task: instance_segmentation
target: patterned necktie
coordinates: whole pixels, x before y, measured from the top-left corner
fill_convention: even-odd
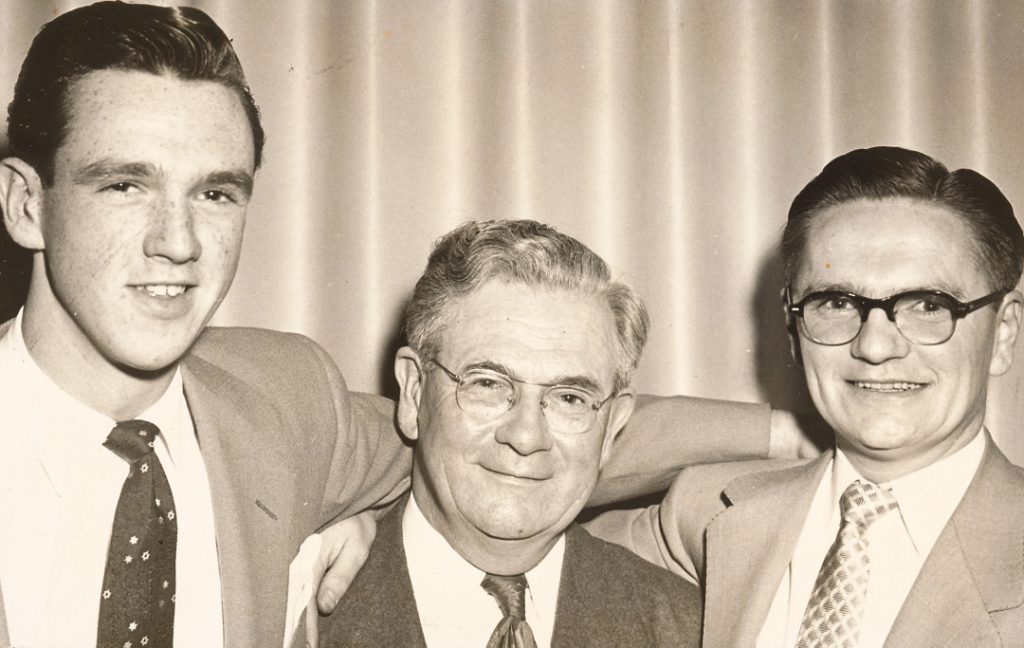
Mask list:
[[[165,473],[154,451],[154,442],[160,431],[155,425],[140,419],[117,424],[103,445],[130,463],[129,473],[123,485],[115,513],[101,597],[97,641],[98,648],[172,648],[175,600],[175,561],[177,530],[174,503]]]
[[[536,642],[531,629],[525,618],[525,593],[527,582],[524,575],[506,576],[487,574],[480,585],[495,598],[504,616],[495,628],[487,644],[487,648],[536,648]]]
[[[840,499],[842,518],[838,535],[825,557],[815,583],[814,589],[804,614],[796,648],[828,647],[855,648],[858,644],[859,634],[870,571],[870,564],[866,534],[868,527],[881,516],[898,506],[889,488],[884,490],[875,484],[856,481],[845,490]]]

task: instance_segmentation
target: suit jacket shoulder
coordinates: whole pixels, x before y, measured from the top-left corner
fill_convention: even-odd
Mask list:
[[[725,490],[745,492],[762,484],[774,482],[787,471],[807,466],[808,460],[750,460],[692,466],[684,469],[673,481],[661,503],[642,509],[608,510],[583,524],[594,535],[624,547],[648,561],[682,576],[693,584],[703,580],[704,532],[710,522],[727,508],[729,501]]]
[[[303,335],[253,328],[231,327],[207,327],[196,341],[184,359],[185,364],[207,363],[233,375],[263,392],[300,391],[311,381],[332,381],[344,387],[344,380],[331,359],[317,343]]]
[[[207,328],[181,363],[185,390],[205,459],[216,473],[221,457],[215,450],[225,447],[227,459],[233,459],[250,444],[259,446],[261,453],[276,452],[275,457],[286,473],[293,475],[303,500],[315,502],[314,518],[321,519],[325,484],[340,430],[345,430],[350,407],[344,381],[334,364],[313,341],[299,335],[244,328]],[[242,466],[226,466],[229,472]]]
[[[203,333],[183,361],[186,394],[191,408],[218,413],[226,409],[261,411],[260,420],[250,421],[254,427],[267,428],[272,435],[290,435],[286,455],[296,458],[291,466],[300,482],[316,484],[317,489],[307,495],[317,504],[316,512],[320,525],[342,514],[349,515],[393,499],[407,488],[410,454],[394,424],[394,403],[384,397],[349,391],[335,363],[317,343],[302,335],[249,328],[208,328]],[[204,430],[196,426],[202,442]],[[322,479],[312,478],[326,471]]]
[[[566,533],[566,550],[560,583],[552,646],[557,648],[579,646],[614,648],[624,646],[678,647],[699,645],[701,616],[701,599],[697,589],[682,579],[643,560],[621,547],[593,537],[581,527],[572,524]]]
[[[686,573],[699,576],[703,570],[704,533],[710,522],[732,504],[732,498],[739,498],[788,479],[791,471],[802,469],[812,462],[808,460],[753,460],[695,466],[683,470],[670,487],[659,509],[659,525],[669,552]]]

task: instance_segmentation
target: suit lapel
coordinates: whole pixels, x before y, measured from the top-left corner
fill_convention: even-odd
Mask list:
[[[944,646],[1002,646],[998,629],[999,611],[1017,609],[1024,603],[1024,522],[1019,515],[1007,514],[1007,503],[1024,501],[1024,489],[1018,472],[988,437],[986,452],[978,472],[926,560],[890,632],[885,646],[937,645],[934,640],[941,636]]]
[[[795,467],[740,476],[729,483],[723,491],[728,507],[708,524],[706,534],[705,609],[704,645],[713,646],[741,646],[754,645],[800,533],[816,488],[832,456],[827,452],[816,460]]]
[[[591,582],[592,575],[600,572],[603,566],[594,563],[593,557],[581,548],[581,530],[572,524],[565,533],[566,539],[552,634],[552,648],[575,645],[586,644],[600,638],[609,636],[608,631],[614,632],[615,628],[603,628],[604,624],[618,624],[629,620],[597,613],[592,605],[594,586]],[[617,589],[602,593],[603,598],[619,596]],[[616,607],[614,602],[609,607]]]
[[[196,356],[188,356],[182,366],[184,388],[209,479],[214,515],[221,583],[225,647],[277,644],[282,640],[288,584],[288,566],[302,537],[293,538],[296,495],[296,469],[287,445],[293,440],[285,433],[280,414],[248,385]]]
[[[596,646],[629,645],[622,641],[628,637],[633,645],[652,645],[658,628],[644,626],[644,620],[654,618],[646,616],[646,611],[638,611],[633,615],[625,615],[620,612],[638,606],[638,600],[631,596],[631,589],[626,581],[612,583],[607,580],[608,556],[601,548],[598,541],[592,538],[580,527],[574,524],[565,531],[565,546],[552,633],[551,648],[567,648],[575,646]]]

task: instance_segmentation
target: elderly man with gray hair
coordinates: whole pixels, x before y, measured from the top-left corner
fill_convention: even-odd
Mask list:
[[[367,561],[334,615],[324,622],[322,646],[676,646],[698,645],[701,601],[696,589],[681,579],[587,533],[572,522],[590,495],[616,438],[635,407],[631,378],[646,340],[649,321],[646,308],[630,287],[613,281],[603,260],[576,240],[534,221],[469,222],[440,239],[405,314],[409,345],[396,352],[395,372],[401,391],[398,409],[399,428],[415,443],[411,495],[382,520]]]

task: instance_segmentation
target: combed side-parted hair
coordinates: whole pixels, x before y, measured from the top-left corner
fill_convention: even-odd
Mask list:
[[[922,153],[897,147],[875,147],[851,151],[831,161],[793,200],[782,239],[781,252],[786,270],[787,284],[791,286],[805,250],[810,227],[816,214],[827,207],[862,199],[875,200],[907,198],[943,206],[957,213],[972,232],[976,243],[973,252],[978,269],[988,277],[994,291],[1008,291],[1015,288],[1024,270],[1024,235],[1010,203],[995,184],[976,171],[961,169],[950,172],[943,164]]]
[[[439,331],[444,327],[447,307],[455,300],[496,279],[533,286],[561,289],[605,297],[614,318],[617,340],[616,391],[629,385],[647,339],[650,322],[646,307],[631,287],[611,280],[607,264],[596,254],[576,239],[558,232],[550,226],[531,220],[468,221],[444,236],[436,244],[405,312],[405,331],[410,346],[426,359],[432,359],[439,350]]]
[[[264,137],[258,110],[247,84],[242,67],[227,36],[207,14],[192,7],[165,7],[117,2],[99,2],[62,14],[44,26],[35,38],[23,63],[8,110],[8,134],[13,153],[33,166],[46,186],[53,183],[55,153],[66,138],[71,106],[69,93],[78,79],[91,72],[102,70],[122,70],[174,75],[184,80],[202,80],[220,83],[237,94],[248,118],[253,138],[256,168],[260,166]]]

